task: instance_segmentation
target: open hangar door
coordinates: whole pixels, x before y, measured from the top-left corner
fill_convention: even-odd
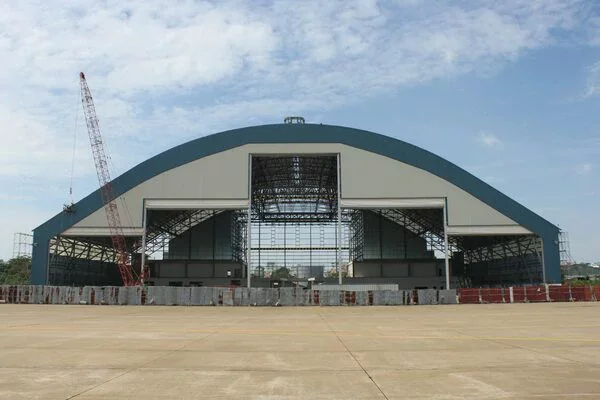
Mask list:
[[[450,241],[456,249],[454,256],[457,262],[453,272],[462,287],[494,287],[545,283],[546,279],[544,271],[543,244],[542,239],[533,234],[480,234],[458,235],[452,233],[449,237]]]
[[[478,286],[501,286],[517,284],[537,284],[545,281],[541,238],[520,228],[498,228],[458,227],[444,226],[445,216],[444,200],[439,207],[434,205],[435,198],[418,206],[414,204],[399,207],[404,200],[398,200],[395,208],[383,208],[373,201],[361,201],[360,208],[344,209],[349,216],[350,228],[348,282],[398,283],[402,289],[425,288],[444,288],[448,283],[451,288]],[[346,205],[358,205],[349,201]]]
[[[147,284],[159,286],[208,286],[241,285],[247,269],[246,258],[246,201],[235,209],[228,205],[220,206],[216,204],[209,208],[173,208],[172,201],[159,206],[156,201],[149,202],[146,213],[145,263],[148,268]]]

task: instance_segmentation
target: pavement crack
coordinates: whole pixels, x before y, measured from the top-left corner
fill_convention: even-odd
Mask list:
[[[190,343],[186,343],[181,346],[174,349],[151,359],[139,365],[129,369],[120,374],[113,377],[102,382],[87,388],[71,396],[66,398],[65,400],[70,400],[82,395],[95,389],[105,384],[115,380],[125,375],[135,371],[143,368],[157,361],[165,358],[183,349],[190,344],[199,342],[219,332],[218,328],[213,330],[213,331],[195,340]],[[233,325],[238,323],[241,321],[235,321],[230,324],[226,325]]]
[[[381,394],[386,400],[390,400],[386,394],[379,385],[364,367],[360,362],[356,356],[347,346],[338,334],[332,327],[322,314],[319,314],[320,319],[322,320],[327,327],[335,336],[339,342],[345,349],[352,358],[365,374]]]

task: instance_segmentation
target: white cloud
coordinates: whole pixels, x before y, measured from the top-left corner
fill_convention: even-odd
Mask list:
[[[501,148],[504,146],[501,140],[494,134],[490,132],[480,132],[477,138],[477,141],[482,144],[486,147],[491,148]]]
[[[68,190],[75,118],[79,110],[78,71],[86,72],[96,103],[102,131],[116,165],[113,176],[173,144],[217,130],[253,123],[276,122],[287,114],[321,115],[323,111],[436,79],[498,68],[528,51],[557,43],[556,30],[573,31],[587,25],[581,18],[585,0],[439,1],[406,0],[252,1],[182,1],[149,0],[142,2],[63,0],[6,0],[0,4],[0,59],[5,60],[0,73],[0,180],[1,187],[11,187],[26,179],[29,183],[20,195],[46,198],[48,209],[60,209],[59,192]],[[93,189],[96,180],[84,128],[80,115],[76,153],[76,177]],[[6,240],[3,229],[0,241]]]
[[[600,94],[600,60],[590,66],[588,69],[588,73],[587,77],[586,88],[584,95],[584,98],[592,97]]]
[[[577,165],[576,165],[574,169],[577,174],[584,176],[589,174],[593,171],[594,167],[592,163],[582,163]]]

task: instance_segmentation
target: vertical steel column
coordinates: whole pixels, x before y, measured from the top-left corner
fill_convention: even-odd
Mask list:
[[[449,256],[448,245],[447,220],[447,199],[445,199],[443,210],[443,215],[444,237],[444,244],[445,266],[445,272],[446,290],[450,290],[450,285]]]
[[[544,251],[544,239],[540,237],[539,240],[540,247],[540,251],[538,251],[538,254],[541,258],[542,273],[543,283],[546,284],[546,269]],[[537,250],[537,243],[536,245],[536,252]]]
[[[248,186],[248,200],[247,223],[247,249],[246,260],[247,268],[246,266],[247,287],[250,288],[251,286],[251,275],[250,271],[251,265],[251,219],[252,197],[252,156],[250,153],[249,158],[249,166],[248,179],[249,177]]]
[[[287,257],[286,259],[287,253],[286,254],[287,245],[287,231],[286,229],[287,223],[285,220],[283,223],[283,266],[285,270],[287,267]]]
[[[312,275],[312,223],[309,223],[309,274]]]
[[[216,219],[215,217],[216,213],[213,209],[211,218],[212,220],[212,273],[212,277],[215,278],[216,272],[216,264],[215,260],[216,254]],[[190,233],[190,239],[191,237],[191,228],[189,229]],[[190,252],[191,250],[191,240],[190,242]],[[229,284],[231,284],[231,280],[230,279]]]
[[[141,252],[140,275],[140,286],[144,286],[144,281],[145,275],[144,277],[145,267],[144,269],[145,263],[146,240],[147,215],[147,211],[144,203],[143,205],[142,236]]]
[[[342,239],[341,216],[341,155],[339,152],[337,155],[337,255],[337,259],[338,279],[339,285],[342,285],[342,274],[341,257]]]

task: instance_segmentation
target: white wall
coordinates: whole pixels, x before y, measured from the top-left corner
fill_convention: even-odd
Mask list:
[[[517,225],[513,221],[461,189],[444,180],[425,171],[391,159],[349,146],[337,144],[252,144],[239,147],[197,160],[177,168],[165,172],[137,186],[123,195],[119,204],[124,228],[133,227],[138,228],[142,226],[142,199],[248,199],[248,154],[273,154],[341,153],[342,171],[342,197],[346,199],[435,198],[448,198],[448,215],[449,225],[489,226],[507,225]],[[76,224],[77,228],[107,227],[104,210],[101,209]]]

